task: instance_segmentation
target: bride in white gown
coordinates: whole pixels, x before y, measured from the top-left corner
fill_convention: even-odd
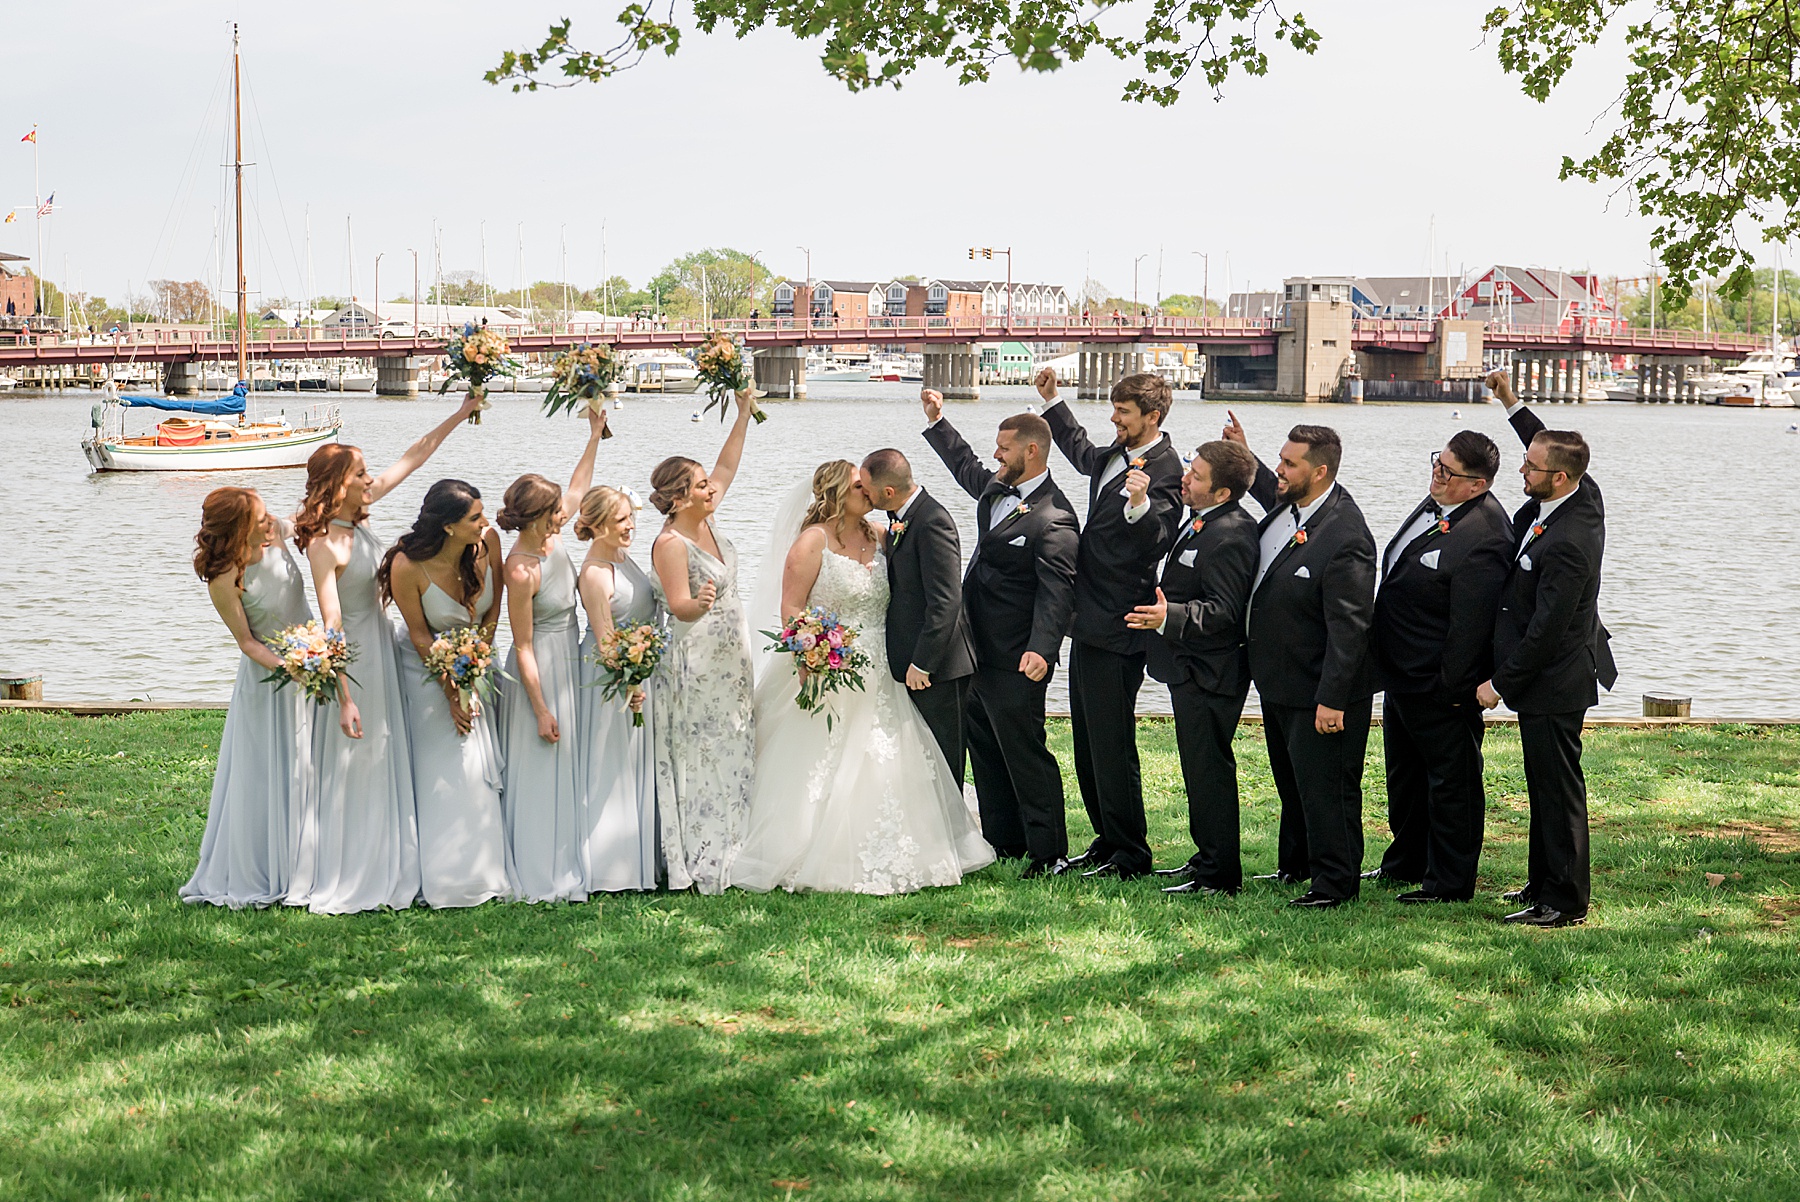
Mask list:
[[[819,466],[810,485],[798,487],[778,515],[750,614],[757,634],[810,606],[824,606],[860,632],[856,644],[872,661],[863,674],[866,691],[842,690],[828,695],[829,730],[825,712],[809,713],[795,704],[800,682],[790,655],[765,651],[759,656],[754,697],[757,752],[748,834],[730,870],[730,884],[759,893],[775,889],[894,894],[959,883],[964,875],[993,863],[996,854],[982,836],[939,746],[886,662],[884,630],[889,596],[887,572],[878,534],[865,520],[871,504],[855,483],[855,466],[841,459]]]

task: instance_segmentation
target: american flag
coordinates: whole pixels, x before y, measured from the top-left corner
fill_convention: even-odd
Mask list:
[[[37,208],[37,215],[41,217],[51,215],[53,211],[54,192]]]

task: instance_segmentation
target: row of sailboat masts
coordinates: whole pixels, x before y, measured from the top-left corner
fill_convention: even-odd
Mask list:
[[[247,281],[245,276],[243,222],[244,218],[241,101],[241,64],[238,28],[234,22],[233,29],[233,117],[237,317],[236,339],[239,379],[248,381],[247,320]]]

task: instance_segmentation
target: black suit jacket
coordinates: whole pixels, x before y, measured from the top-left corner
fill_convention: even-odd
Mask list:
[[[1020,507],[990,530],[988,520],[995,473],[985,466],[946,419],[925,430],[925,436],[957,481],[976,500],[977,544],[964,578],[963,595],[978,666],[1015,671],[1022,656],[1029,650],[1055,665],[1073,613],[1079,534],[1074,512],[1053,479],[1046,478]]]
[[[1118,443],[1097,448],[1067,406],[1059,401],[1043,413],[1058,447],[1077,471],[1089,479],[1088,521],[1080,536],[1073,637],[1078,641],[1121,654],[1144,653],[1149,635],[1125,625],[1124,616],[1137,606],[1153,602],[1159,564],[1174,539],[1183,510],[1179,489],[1184,465],[1166,434],[1143,455],[1143,470],[1152,478],[1148,492],[1149,510],[1136,524],[1125,521],[1124,472],[1103,484],[1101,479],[1114,455],[1127,449]]]
[[[1250,674],[1263,700],[1295,708],[1321,705],[1341,710],[1372,696],[1375,685],[1370,639],[1376,569],[1374,541],[1361,511],[1347,491],[1338,484],[1307,523],[1305,543],[1290,543],[1275,556],[1266,575],[1253,593],[1247,619]],[[1258,527],[1259,537],[1280,511],[1274,474],[1260,463],[1252,494],[1268,512]]]
[[[904,682],[908,665],[916,665],[936,682],[970,676],[974,671],[974,653],[962,604],[962,563],[959,534],[953,516],[921,487],[907,509],[901,533],[890,533],[887,551],[890,598],[886,629],[886,647],[893,679]]]
[[[1608,632],[1599,618],[1597,604],[1604,550],[1604,499],[1598,482],[1585,474],[1572,495],[1540,523],[1541,504],[1529,498],[1513,516],[1513,546],[1525,549],[1515,556],[1503,592],[1495,629],[1493,685],[1508,705],[1520,713],[1561,713],[1593,706],[1599,698],[1596,683],[1610,689],[1618,677]],[[1520,404],[1508,419],[1526,447],[1544,424],[1529,408]],[[1543,533],[1530,537],[1532,526],[1542,524]]]
[[[1150,638],[1145,652],[1150,676],[1166,684],[1190,683],[1212,692],[1229,695],[1246,688],[1249,676],[1244,634],[1244,616],[1259,559],[1258,524],[1235,500],[1183,524],[1162,573],[1160,586],[1168,604],[1163,632]],[[1192,529],[1198,519],[1201,529]]]
[[[1492,674],[1492,636],[1502,588],[1512,565],[1512,521],[1491,490],[1458,507],[1444,522],[1448,531],[1435,524],[1405,546],[1396,545],[1410,525],[1426,510],[1427,497],[1401,524],[1383,556],[1384,576],[1375,601],[1374,640],[1378,682],[1388,692],[1466,698]]]

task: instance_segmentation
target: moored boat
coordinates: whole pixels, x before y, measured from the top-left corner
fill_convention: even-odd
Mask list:
[[[218,471],[301,466],[318,446],[335,440],[342,426],[336,405],[320,406],[303,413],[297,425],[284,414],[259,420],[246,420],[247,389],[241,383],[228,398],[187,401],[153,396],[111,395],[93,408],[91,433],[81,442],[84,454],[95,471]],[[132,435],[124,431],[124,411],[135,408],[150,408],[175,414],[159,421],[149,432]]]

